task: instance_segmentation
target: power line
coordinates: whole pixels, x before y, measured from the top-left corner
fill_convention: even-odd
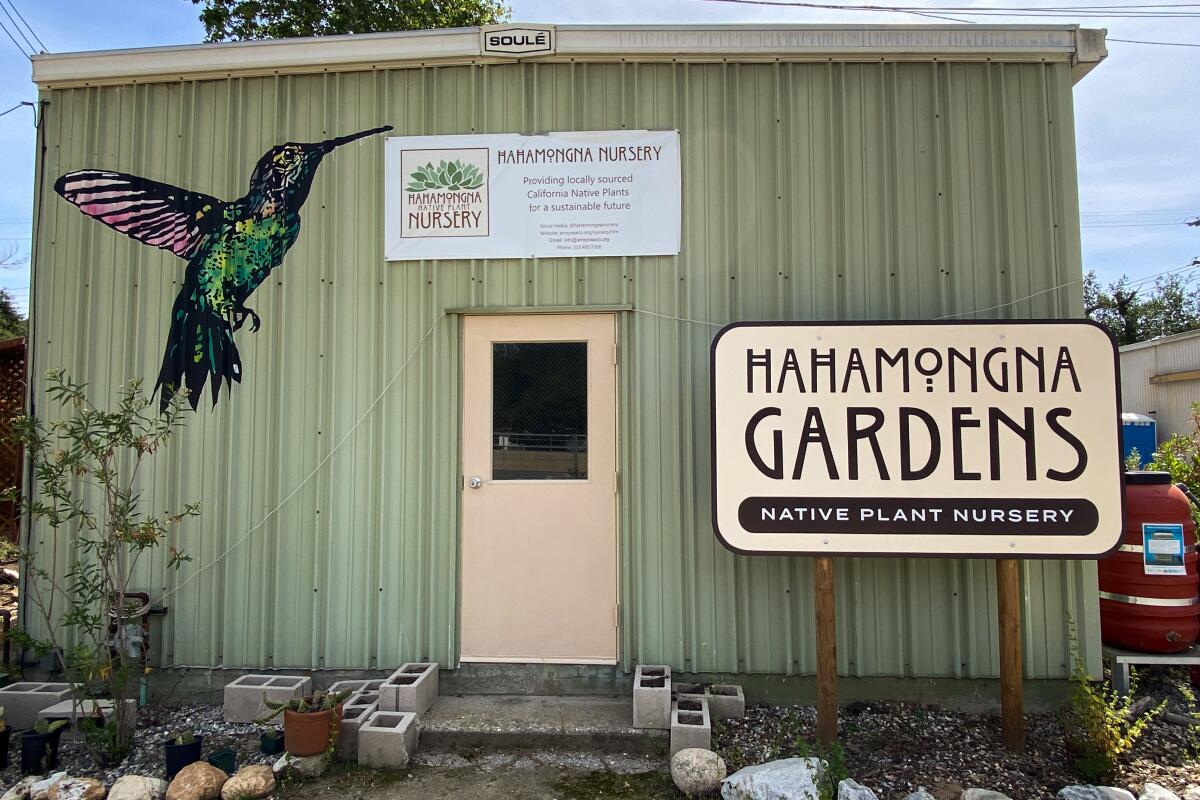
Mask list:
[[[4,25],[3,20],[0,20],[0,29],[3,29],[13,43],[24,57],[31,60],[31,54],[26,52],[24,48],[19,44],[13,34],[9,31],[8,27]]]
[[[1179,222],[1159,222],[1137,223],[1102,222],[1087,224],[1082,224],[1080,228],[1112,228],[1135,227],[1177,226],[1185,227],[1189,224],[1185,221]]]
[[[16,105],[0,113],[0,118],[24,106],[33,107],[33,103],[26,101],[22,101]]]
[[[25,42],[30,51],[36,51],[36,47],[18,24],[3,2],[0,2],[0,8],[11,23],[13,27]]]
[[[1117,38],[1106,38],[1106,41],[1110,42],[1131,43],[1135,44],[1180,47],[1200,47],[1200,43],[1173,42],[1169,42],[1142,40],[1133,40]]]
[[[838,11],[860,11],[919,15],[961,22],[966,21],[955,18],[963,16],[990,17],[1077,18],[1162,19],[1185,19],[1200,18],[1200,12],[1112,10],[1090,10],[1070,7],[1037,9],[1031,8],[1012,8],[989,10],[966,7],[900,6],[856,5],[810,2],[803,2],[799,0],[707,0],[715,2]]]
[[[29,31],[41,47],[41,52],[47,52],[49,49],[40,38],[15,5],[15,0],[5,0],[13,11]]]

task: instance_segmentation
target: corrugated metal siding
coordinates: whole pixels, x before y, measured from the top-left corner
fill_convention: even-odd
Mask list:
[[[1200,381],[1185,381],[1151,384],[1150,379],[1154,376],[1200,369],[1200,336],[1183,335],[1179,337],[1170,337],[1158,343],[1121,350],[1122,411],[1154,415],[1156,422],[1156,434],[1160,444],[1174,434],[1189,435],[1193,429],[1191,404],[1200,400]]]
[[[668,662],[683,670],[800,673],[814,670],[809,560],[735,557],[718,545],[710,526],[707,355],[715,324],[736,319],[929,318],[982,310],[985,316],[1071,316],[1081,307],[1070,68],[1067,64],[841,63],[814,64],[512,64],[49,91],[33,309],[36,370],[63,365],[102,397],[128,376],[154,376],[182,263],[87,220],[49,190],[56,175],[86,166],[123,170],[230,198],[241,194],[258,155],[280,140],[312,140],[386,123],[402,134],[665,128],[682,132],[685,240],[681,257],[386,263],[382,260],[382,146],[372,139],[329,157],[317,177],[298,244],[254,300],[264,328],[238,334],[246,379],[213,412],[203,407],[147,483],[147,498],[165,508],[199,497],[204,515],[178,535],[196,560],[177,576],[148,564],[145,585],[160,593],[233,547],[232,554],[170,597],[164,649],[169,664],[369,668],[417,658],[455,661],[458,497],[459,324],[449,316],[416,348],[443,308],[631,304],[621,323],[621,552],[624,662]],[[843,670],[854,675],[985,676],[997,673],[993,568],[987,561],[839,560],[839,656]],[[1045,562],[1025,565],[1026,672],[1034,678],[1066,674],[1068,615],[1096,641],[1095,569],[1091,563]],[[364,414],[362,423],[330,457],[330,452]],[[413,351],[407,371],[383,392]]]

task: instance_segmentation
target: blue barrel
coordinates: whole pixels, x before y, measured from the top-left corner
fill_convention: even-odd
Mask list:
[[[1156,429],[1156,423],[1154,418],[1144,414],[1136,413],[1122,413],[1122,436],[1123,458],[1127,459],[1133,449],[1137,448],[1140,458],[1139,467],[1144,466],[1150,462],[1157,448]]]

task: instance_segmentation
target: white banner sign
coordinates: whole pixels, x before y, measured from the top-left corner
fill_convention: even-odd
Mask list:
[[[1083,321],[858,322],[736,323],[720,331],[712,345],[712,445],[714,524],[717,535],[729,548],[748,553],[772,553],[1090,557],[1106,553],[1118,545],[1124,521],[1115,345],[1105,329]]]
[[[679,139],[677,131],[602,131],[526,136],[513,134],[392,137],[385,141],[385,255],[388,260],[674,255],[680,251],[681,189]]]

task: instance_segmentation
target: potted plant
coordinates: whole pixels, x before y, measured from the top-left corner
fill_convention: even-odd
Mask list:
[[[211,753],[207,760],[209,764],[220,769],[230,776],[236,771],[237,754],[233,749],[227,748],[221,748]]]
[[[282,713],[284,720],[284,739],[286,752],[297,757],[319,756],[335,747],[341,719],[343,701],[354,691],[349,689],[335,693],[319,691],[308,697],[292,698],[284,702],[276,702],[264,698],[264,704],[273,712],[258,722],[267,722]]]
[[[274,727],[270,727],[260,734],[260,749],[263,754],[270,755],[280,755],[284,750],[284,746],[285,738],[281,729]]]
[[[48,721],[44,719],[39,719],[32,730],[26,731],[21,736],[21,772],[26,775],[45,775],[58,765],[58,747],[62,729],[67,725],[67,720]]]
[[[0,706],[0,769],[6,769],[9,765],[9,748],[11,731],[8,729],[4,719],[4,707]]]
[[[203,736],[197,736],[191,730],[174,733],[164,741],[164,754],[166,777],[168,781],[172,780],[179,771],[190,764],[200,760],[203,741]]]

